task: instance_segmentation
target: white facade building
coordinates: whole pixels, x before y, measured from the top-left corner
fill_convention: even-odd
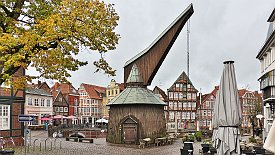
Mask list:
[[[34,115],[35,117],[35,121],[28,124],[31,126],[38,126],[43,125],[45,121],[39,120],[44,117],[48,117],[53,114],[53,96],[47,92],[41,89],[31,88],[26,88],[26,96],[25,105],[24,114],[29,115]]]
[[[261,66],[261,75],[259,79],[260,83],[260,89],[261,89],[263,93],[264,113],[264,121],[263,138],[265,139],[274,119],[275,99],[275,7],[274,9],[267,21],[268,22],[270,23],[266,40],[263,46],[259,52],[256,58],[260,60]]]

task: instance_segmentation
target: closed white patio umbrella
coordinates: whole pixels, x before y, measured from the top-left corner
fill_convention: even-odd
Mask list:
[[[240,103],[237,86],[236,82],[234,64],[233,66],[234,61],[224,61],[224,67],[216,100],[214,108],[213,120],[213,124],[214,130],[212,139],[217,150],[217,155],[235,155],[240,154],[240,131],[239,126],[240,128],[242,116]]]
[[[263,147],[267,150],[271,152],[275,153],[275,120],[274,120],[271,128],[270,129],[270,130],[266,139]]]
[[[108,123],[108,120],[107,120],[103,118],[99,119],[95,122],[98,123]]]

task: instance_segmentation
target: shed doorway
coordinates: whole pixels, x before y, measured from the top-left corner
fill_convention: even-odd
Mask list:
[[[124,143],[128,144],[132,144],[137,142],[138,137],[137,136],[138,125],[137,121],[135,121],[132,117],[128,117],[128,119],[127,117],[123,123],[122,121],[123,131],[123,139]]]

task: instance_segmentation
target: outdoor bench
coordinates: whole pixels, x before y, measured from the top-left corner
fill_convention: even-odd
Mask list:
[[[79,138],[79,142],[88,141],[89,143],[93,143],[93,139],[91,138]]]
[[[72,139],[75,141],[73,142],[78,142],[78,138],[76,137],[66,137],[66,141],[68,141]]]

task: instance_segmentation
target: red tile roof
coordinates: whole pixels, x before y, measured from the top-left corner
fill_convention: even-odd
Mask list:
[[[120,91],[123,91],[125,88],[123,83],[117,83],[120,89]]]
[[[102,99],[103,96],[102,95],[106,93],[106,88],[104,87],[94,85],[86,84],[82,83],[82,84],[84,88],[88,94],[90,98],[97,99]]]
[[[246,92],[249,92],[245,89],[241,89],[239,90],[238,91],[239,97],[243,96]]]
[[[164,102],[168,102],[168,97],[164,91],[160,88],[157,86],[156,85],[153,91],[153,92],[157,92],[163,97],[164,101]]]
[[[215,86],[214,88],[215,89],[211,91],[213,92],[206,94],[202,95],[201,99],[201,103],[204,103],[212,94],[216,99],[217,91],[219,90],[219,86]],[[197,107],[201,106],[200,105],[200,102],[198,98],[197,103]]]
[[[61,84],[57,82],[53,85],[55,86],[52,86],[51,91],[54,96],[56,96],[59,90],[60,92],[61,90],[62,94],[66,95],[69,94],[74,94],[78,95],[78,94],[77,90],[73,87],[71,83],[61,83]]]

